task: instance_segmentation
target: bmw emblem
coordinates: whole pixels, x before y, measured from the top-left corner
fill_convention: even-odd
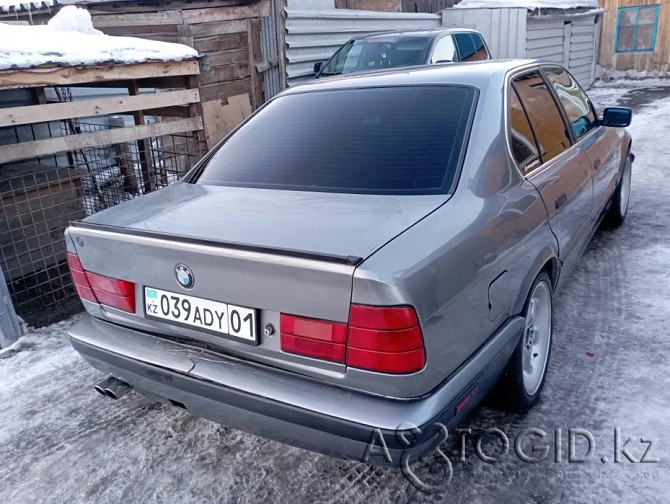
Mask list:
[[[194,276],[190,268],[183,264],[179,264],[175,266],[175,272],[178,283],[184,288],[189,289],[193,287],[195,281]]]

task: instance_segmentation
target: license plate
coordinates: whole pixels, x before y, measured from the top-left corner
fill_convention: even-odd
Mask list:
[[[175,323],[231,337],[248,343],[257,344],[256,317],[256,310],[248,308],[152,288],[146,286],[143,293],[146,317],[165,320]]]

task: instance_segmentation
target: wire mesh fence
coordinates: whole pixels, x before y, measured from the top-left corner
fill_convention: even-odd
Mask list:
[[[161,188],[178,179],[190,169],[204,152],[204,146],[193,132],[176,135],[169,135],[102,147],[90,148],[0,166],[0,266],[16,311],[30,325],[38,327],[63,319],[82,310],[72,284],[66,260],[66,250],[63,232],[69,223],[144,194]],[[133,117],[115,116],[90,122],[67,120],[49,126],[49,134],[55,136],[107,130],[122,126]],[[26,141],[26,135],[31,133],[36,140],[34,128],[25,129],[15,135]]]

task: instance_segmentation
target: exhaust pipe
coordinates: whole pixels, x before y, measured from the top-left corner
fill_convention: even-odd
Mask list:
[[[93,387],[100,394],[115,400],[122,397],[132,390],[133,387],[127,383],[114,377],[109,377]]]

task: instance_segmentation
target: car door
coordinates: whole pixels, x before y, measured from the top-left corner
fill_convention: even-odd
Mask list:
[[[556,66],[543,67],[543,73],[551,84],[563,110],[572,134],[577,146],[587,155],[592,167],[594,202],[591,215],[592,219],[598,219],[605,207],[617,183],[617,176],[621,162],[621,149],[617,147],[620,140],[613,130],[599,125],[594,107],[586,94],[578,83],[566,69]]]
[[[550,226],[556,237],[559,245],[559,256],[563,262],[581,248],[591,228],[590,216],[593,204],[591,165],[585,153],[574,146],[559,108],[547,84],[538,70],[534,69],[513,77],[510,92],[510,113],[512,125],[511,148],[519,153],[517,161],[523,174],[537,189],[541,195],[547,211]],[[513,125],[526,118],[528,127]],[[518,161],[525,157],[522,163]]]
[[[446,35],[437,40],[433,47],[428,63],[431,64],[453,62],[459,61],[458,54],[454,40],[451,35]]]

